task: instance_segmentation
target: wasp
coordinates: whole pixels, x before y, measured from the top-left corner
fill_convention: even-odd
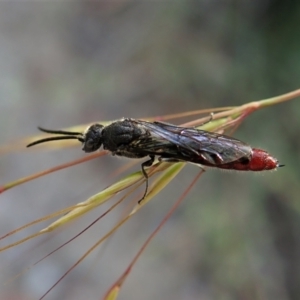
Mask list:
[[[114,155],[130,158],[142,158],[146,157],[150,158],[141,164],[142,173],[146,181],[146,189],[142,199],[146,196],[148,188],[148,176],[145,168],[152,166],[156,157],[161,162],[186,162],[217,168],[244,171],[259,171],[272,170],[284,166],[279,164],[278,160],[272,156],[265,150],[254,148],[239,140],[225,135],[206,131],[188,127],[183,127],[161,122],[151,122],[128,118],[115,121],[106,126],[96,123],[88,127],[83,133],[58,130],[50,130],[38,127],[43,132],[58,135],[38,140],[26,145],[29,147],[42,143],[59,140],[76,139],[83,144],[82,150],[87,153],[96,151],[102,147],[110,152]]]

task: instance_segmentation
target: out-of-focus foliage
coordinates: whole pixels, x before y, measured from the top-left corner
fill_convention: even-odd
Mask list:
[[[0,108],[1,140],[3,144],[33,133],[37,125],[54,128],[124,117],[143,117],[218,106],[230,106],[277,95],[299,88],[300,60],[300,2],[290,1],[112,1],[41,1],[0,3]],[[254,146],[270,150],[286,167],[275,172],[262,174],[247,174],[211,171],[206,172],[181,208],[152,243],[124,286],[120,296],[126,299],[300,299],[300,278],[299,129],[300,105],[295,101],[260,111],[248,119],[236,133],[238,137]],[[123,270],[139,247],[163,216],[165,212],[199,170],[190,165],[170,187],[142,209],[107,245],[99,260],[93,256],[67,276],[48,297],[48,299],[98,299]],[[122,160],[101,158],[95,161],[75,167],[19,187],[1,195],[0,226],[1,235],[34,219],[85,199],[100,191],[113,180],[107,176],[122,164]],[[115,223],[119,215],[111,215],[103,222],[8,286],[0,287],[0,298],[37,299],[96,240]],[[26,245],[0,254],[1,282],[5,281],[62,243],[97,217],[102,211],[96,211],[39,246]],[[74,150],[12,154],[0,157],[0,176],[1,184],[77,157],[81,154],[79,147]],[[90,270],[90,264],[97,265]]]

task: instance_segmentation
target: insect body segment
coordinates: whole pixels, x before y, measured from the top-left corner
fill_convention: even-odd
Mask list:
[[[139,158],[148,157],[150,158],[141,165],[143,174],[146,180],[146,189],[143,199],[147,193],[148,183],[148,177],[144,167],[149,167],[153,164],[156,156],[160,161],[179,162],[188,162],[211,167],[244,171],[258,171],[271,170],[281,166],[276,159],[267,152],[263,150],[254,148],[241,141],[228,136],[211,132],[159,122],[150,122],[127,118],[113,122],[106,126],[99,124],[94,124],[88,127],[84,133],[63,131],[59,130],[51,130],[39,128],[41,131],[58,135],[53,137],[42,139],[29,144],[27,147],[46,142],[65,139],[78,139],[83,145],[82,150],[88,153],[93,152],[101,148],[109,151],[114,155],[122,156],[130,158]]]

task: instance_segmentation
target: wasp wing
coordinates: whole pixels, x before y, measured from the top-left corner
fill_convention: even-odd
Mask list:
[[[154,122],[138,121],[148,128],[151,134],[158,135],[162,138],[167,140],[170,142],[175,144],[183,150],[185,156],[192,155],[204,156],[207,161],[212,164],[224,164],[232,162],[242,158],[249,158],[252,153],[252,148],[248,145],[237,139],[224,135],[212,132],[205,131],[194,128],[182,127],[166,123],[158,122]]]

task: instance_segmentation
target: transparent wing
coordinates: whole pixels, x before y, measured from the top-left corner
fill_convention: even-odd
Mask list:
[[[170,124],[159,122],[154,122],[138,121],[150,131],[154,136],[157,135],[166,140],[178,146],[184,150],[186,155],[189,153],[192,155],[207,156],[207,155],[212,157],[212,161],[217,164],[218,160],[222,164],[229,163],[245,157],[250,157],[252,152],[252,148],[241,141],[228,136],[211,132],[191,128],[181,127]]]

